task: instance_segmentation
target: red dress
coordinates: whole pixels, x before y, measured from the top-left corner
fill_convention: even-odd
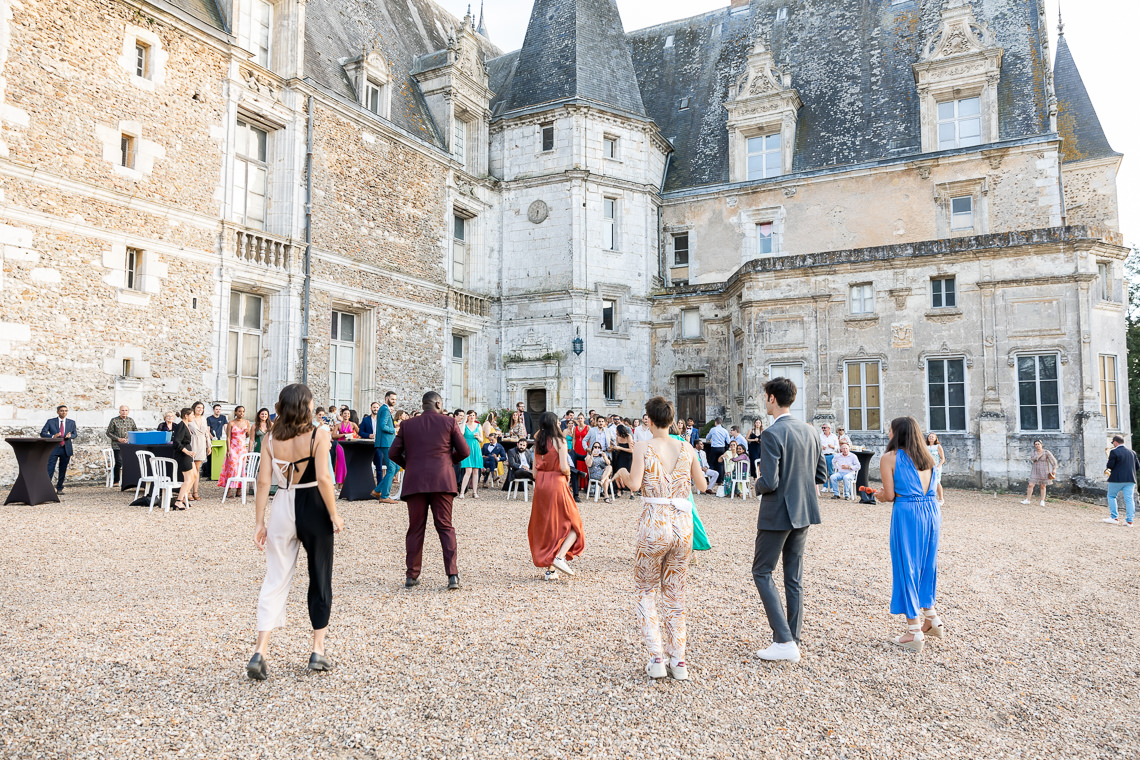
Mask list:
[[[584,444],[584,438],[590,431],[591,427],[585,426],[580,428],[576,426],[573,432],[574,452],[583,458],[588,452]],[[577,460],[575,467],[581,474],[581,484],[584,485],[588,482],[588,468],[582,458]]]
[[[569,560],[581,554],[584,549],[584,536],[580,514],[570,490],[567,478],[560,472],[558,450],[552,447],[546,454],[537,454],[535,461],[535,487],[528,530],[528,538],[533,561],[536,567],[546,568],[550,566],[558,551],[572,528],[577,534],[577,540],[564,556]]]

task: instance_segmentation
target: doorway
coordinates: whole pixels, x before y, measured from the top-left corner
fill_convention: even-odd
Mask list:
[[[531,389],[526,391],[526,404],[527,416],[532,425],[528,425],[528,429],[537,431],[539,427],[539,423],[541,416],[547,409],[546,389]]]

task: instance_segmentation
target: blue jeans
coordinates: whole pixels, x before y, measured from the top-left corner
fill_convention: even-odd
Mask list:
[[[828,478],[828,482],[826,486],[825,485],[825,490],[831,487],[830,479],[833,474],[833,469],[832,462],[833,454],[825,454],[824,457],[826,465]]]
[[[382,446],[377,446],[374,452],[374,462],[377,474],[378,484],[374,492],[379,493],[380,497],[385,499],[390,498],[390,493],[393,480],[397,467],[388,457],[388,447]],[[383,475],[381,472],[383,468]]]
[[[1117,498],[1123,491],[1126,515],[1126,522],[1133,523],[1135,512],[1135,495],[1136,483],[1116,483],[1108,482],[1107,487],[1108,499],[1110,511],[1110,516],[1113,520],[1118,519],[1118,512]]]
[[[854,492],[854,484],[857,476],[857,472],[844,471],[846,472],[836,472],[829,477],[829,483],[832,490],[839,495],[840,491],[844,497],[849,498]]]

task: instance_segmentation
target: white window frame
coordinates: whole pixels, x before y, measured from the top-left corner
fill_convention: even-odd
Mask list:
[[[690,252],[691,239],[688,231],[675,233],[672,235],[673,251],[673,268],[690,266],[691,255]],[[678,252],[683,250],[685,258],[683,262],[679,260]],[[677,244],[680,239],[684,239],[684,244],[683,248],[679,248]]]
[[[952,232],[971,230],[975,229],[975,199],[973,195],[967,194],[949,198],[950,228]],[[964,206],[964,202],[968,203],[968,210],[957,210],[956,207]]]
[[[611,251],[619,251],[619,243],[618,220],[620,216],[620,199],[607,196],[603,198],[603,249]]]
[[[451,408],[466,408],[466,368],[468,349],[468,336],[453,333],[449,365],[449,379],[450,396],[447,400],[447,406]]]
[[[238,33],[238,44],[253,55],[253,62],[265,68],[270,68],[272,48],[273,4],[264,0],[239,0],[241,4]]]
[[[620,160],[619,154],[618,137],[611,135],[604,135],[603,140],[603,158],[610,160]]]
[[[143,275],[144,253],[140,248],[126,247],[124,275],[124,287],[129,290],[139,291],[143,290],[142,281]]]
[[[973,95],[961,98],[938,101],[935,106],[937,122],[936,135],[938,150],[948,150],[961,147],[969,147],[981,145],[983,141],[982,102],[981,95]],[[977,136],[961,136],[963,124],[974,120],[977,124]],[[962,104],[973,100],[977,105],[977,110],[971,114],[961,115]],[[953,139],[947,139],[943,137],[943,126],[951,127],[953,131]],[[952,114],[948,117],[943,116],[943,105],[952,106]]]
[[[864,359],[857,359],[844,362],[844,400],[847,432],[881,432],[883,425],[882,411],[883,391],[883,377],[882,362],[877,359],[868,360]],[[851,406],[851,368],[856,365],[860,366],[860,381],[858,385],[860,397],[858,406]],[[865,367],[875,366],[877,370],[877,382],[873,385],[867,382],[867,375]],[[868,390],[871,386],[877,388],[878,406],[869,406]],[[877,427],[870,427],[870,413],[872,409],[878,413],[879,423]],[[852,413],[855,409],[859,411],[863,426],[857,427],[852,421]]]
[[[849,290],[849,311],[851,315],[871,315],[875,313],[875,295],[873,283],[859,283],[850,285]]]
[[[134,70],[134,74],[140,78],[149,80],[152,78],[153,66],[153,49],[151,45],[141,40],[136,37],[134,44],[135,51]]]
[[[603,370],[603,397],[606,402],[615,402],[619,400],[617,395],[619,371]]]
[[[120,136],[120,166],[130,169],[136,169],[138,154],[138,145],[139,141],[136,135],[126,132],[122,132]]]
[[[233,221],[253,229],[265,230],[268,217],[269,189],[269,167],[268,163],[271,135],[270,131],[239,116],[236,122],[235,137],[235,156],[233,174]],[[260,203],[260,215],[250,211]],[[254,139],[255,147],[251,152],[249,145],[250,138]],[[258,140],[258,135],[264,135],[264,140]]]
[[[469,123],[458,116],[453,119],[452,148],[452,153],[455,160],[465,167],[467,166],[467,155],[468,129]]]
[[[789,412],[795,418],[801,421],[806,421],[806,374],[805,365],[801,362],[785,362],[781,363],[774,363],[769,365],[769,378],[788,377],[796,383],[797,393]]]
[[[468,277],[468,271],[471,219],[457,212],[453,212],[452,258],[450,272],[453,284],[462,286],[466,284]]]
[[[602,301],[602,308],[601,319],[599,322],[599,329],[604,332],[615,332],[618,324],[618,302],[616,298],[604,298]],[[610,318],[608,328],[606,324],[605,316],[607,308],[610,310]]]
[[[1097,261],[1098,289],[1099,300],[1104,301],[1113,301],[1112,282],[1112,265],[1111,261]]]
[[[538,131],[539,153],[545,153],[553,152],[556,147],[555,122],[545,122],[538,125]],[[550,137],[550,147],[546,148],[546,136],[548,129]]]
[[[1121,429],[1119,407],[1119,363],[1118,356],[1114,354],[1098,354],[1099,387],[1101,402],[1101,411],[1105,418],[1105,423],[1108,430],[1117,431]],[[1111,363],[1111,378],[1106,371],[1110,363]]]
[[[775,222],[759,222],[755,224],[756,234],[756,252],[758,256],[769,256],[778,253],[778,250],[775,231]],[[764,226],[769,228],[768,235],[762,234]]]
[[[967,432],[969,422],[968,413],[969,404],[968,393],[968,369],[966,359],[961,356],[943,356],[925,358],[926,370],[925,377],[928,430],[943,433],[954,433]],[[962,422],[960,427],[954,427],[951,417],[951,410],[960,406],[950,404],[950,388],[952,384],[949,379],[950,362],[960,362],[962,369]],[[941,427],[935,426],[933,411],[934,407],[931,396],[931,368],[934,363],[941,363],[943,371],[943,379],[941,383],[944,389],[943,402],[940,407],[944,415],[945,425]]]
[[[747,180],[756,180],[776,177],[784,175],[783,158],[783,136],[781,131],[770,133],[750,136],[745,138],[745,148],[746,176]],[[752,164],[752,157],[761,157],[759,170],[754,170]],[[769,166],[769,157],[775,155],[778,166],[774,169]]]
[[[952,275],[944,275],[931,278],[930,305],[931,309],[950,309],[957,308],[958,293],[957,289],[956,276]],[[948,291],[946,283],[951,283]],[[935,300],[940,299],[940,304]],[[947,302],[952,299],[952,303]]]
[[[361,321],[360,316],[354,313],[335,309],[331,312],[329,352],[329,397],[338,406],[347,405],[351,408],[356,408],[356,402],[358,345]],[[352,326],[352,335],[350,339],[344,339],[344,327],[346,323]],[[347,378],[347,396],[343,386]]]
[[[265,299],[261,294],[232,290],[230,294],[230,310],[227,337],[227,355],[228,399],[231,403],[239,404],[256,409],[259,404],[260,394],[261,350],[264,333]],[[248,350],[250,341],[255,341],[252,354],[257,358],[256,374],[249,374],[245,368],[243,358],[250,354]],[[258,311],[257,327],[245,325],[251,303],[255,298]],[[252,383],[252,398],[245,398],[242,389],[247,386]],[[235,323],[234,307],[236,302],[237,308],[237,318]]]
[[[1051,352],[1042,353],[1027,353],[1015,355],[1014,368],[1014,380],[1016,391],[1019,431],[1027,433],[1050,433],[1063,432],[1064,424],[1064,407],[1062,393],[1062,362],[1059,354]],[[1051,356],[1055,358],[1057,378],[1053,381],[1047,380],[1043,382],[1055,382],[1057,387],[1057,418],[1058,426],[1054,428],[1042,428],[1042,420],[1041,387],[1042,381],[1040,377],[1041,358]],[[1023,406],[1028,406],[1022,404],[1020,370],[1021,359],[1034,359],[1034,383],[1035,405],[1038,422],[1037,428],[1026,428],[1022,413]]]
[[[379,116],[386,116],[385,109],[386,94],[385,91],[386,85],[381,84],[370,78],[366,78],[365,83],[365,90],[364,105],[367,110]]]
[[[695,308],[681,309],[681,336],[683,340],[699,340],[702,336],[702,328],[699,309]]]

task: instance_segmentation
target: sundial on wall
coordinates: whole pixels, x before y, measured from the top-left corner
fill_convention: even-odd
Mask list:
[[[530,205],[528,209],[528,220],[535,224],[540,224],[548,218],[549,212],[549,208],[545,201],[539,200],[535,200]]]

